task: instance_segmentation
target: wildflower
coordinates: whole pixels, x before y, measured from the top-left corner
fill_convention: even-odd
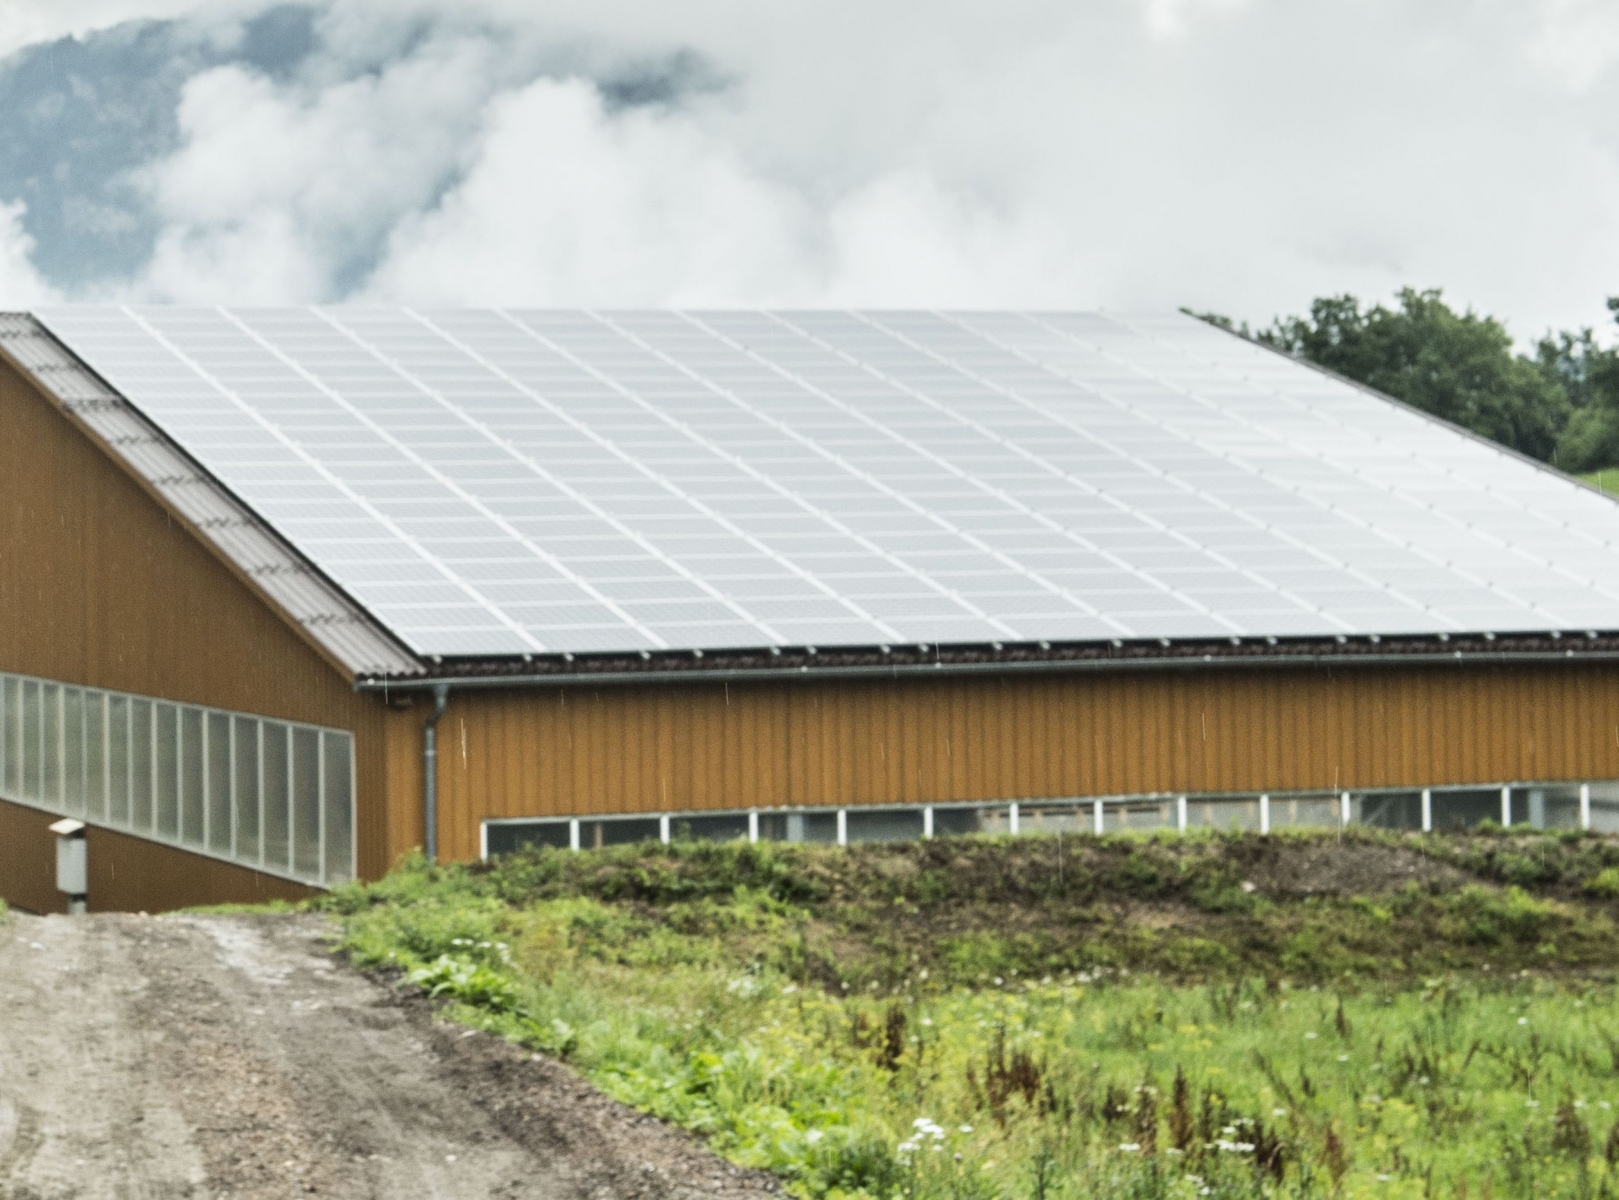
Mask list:
[[[1528,1021],[1527,1017],[1519,1017],[1516,1022],[1520,1025],[1527,1025]]]
[[[1316,1039],[1318,1035],[1315,1031],[1309,1031],[1304,1034],[1305,1039]]]
[[[996,976],[993,981],[996,987],[1003,986],[1003,978],[1000,976]]]
[[[959,1127],[959,1131],[964,1134],[969,1134],[973,1132],[974,1128],[971,1124],[963,1124]]]
[[[920,1024],[924,1027],[931,1027],[933,1024],[932,1018],[921,1018]]]
[[[1349,1055],[1345,1054],[1341,1054],[1337,1056],[1337,1061],[1342,1062],[1347,1062],[1349,1059]]]
[[[1276,1117],[1281,1117],[1286,1115],[1287,1111],[1285,1108],[1273,1108],[1272,1115]]]
[[[1119,1149],[1125,1152],[1139,1152],[1141,1148],[1139,1143],[1130,1142],[1120,1144]]]
[[[1526,1101],[1526,1107],[1537,1108],[1540,1106],[1539,1102],[1531,1099]]]

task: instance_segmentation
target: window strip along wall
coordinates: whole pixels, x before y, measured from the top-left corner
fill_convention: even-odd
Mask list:
[[[8,674],[0,674],[0,798],[313,885],[331,886],[354,878],[355,770],[352,733]]]
[[[534,845],[578,850],[644,841],[733,840],[843,844],[969,834],[1100,833],[1232,829],[1268,833],[1285,829],[1334,828],[1352,824],[1411,832],[1472,828],[1488,821],[1511,828],[1586,829],[1619,834],[1619,780],[1584,783],[1504,784],[1330,792],[1205,795],[1190,794],[911,805],[881,805],[791,809],[736,809],[681,813],[585,816],[570,818],[502,818],[483,821],[481,851],[484,859]]]

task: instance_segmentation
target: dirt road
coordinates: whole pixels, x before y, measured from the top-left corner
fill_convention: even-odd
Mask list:
[[[754,1200],[774,1192],[768,1179],[728,1167],[678,1133],[607,1100],[566,1069],[493,1038],[434,1022],[426,1005],[341,965],[326,951],[329,928],[316,917],[12,917],[0,922],[0,1196],[8,1200],[294,1196],[688,1200],[696,1196]]]

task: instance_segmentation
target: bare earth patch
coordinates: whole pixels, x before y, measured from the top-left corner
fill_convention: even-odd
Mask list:
[[[318,916],[148,918],[110,914],[75,918],[14,916],[0,926],[0,1193],[9,1199],[332,1196],[687,1200],[698,1196],[748,1200],[777,1193],[770,1177],[730,1167],[685,1135],[606,1098],[565,1067],[492,1037],[434,1021],[429,1004],[343,966],[328,953],[332,927]]]

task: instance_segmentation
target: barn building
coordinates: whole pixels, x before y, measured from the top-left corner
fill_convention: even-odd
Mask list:
[[[969,832],[1366,822],[1410,828],[1482,821],[1619,827],[1619,506],[1575,480],[1190,317],[1070,313],[277,310],[73,307],[0,318],[0,892],[31,910],[61,910],[48,823],[68,814],[88,824],[89,906],[124,910],[291,896],[382,873],[412,848],[461,861],[531,842],[580,847],[650,837],[847,841]]]

